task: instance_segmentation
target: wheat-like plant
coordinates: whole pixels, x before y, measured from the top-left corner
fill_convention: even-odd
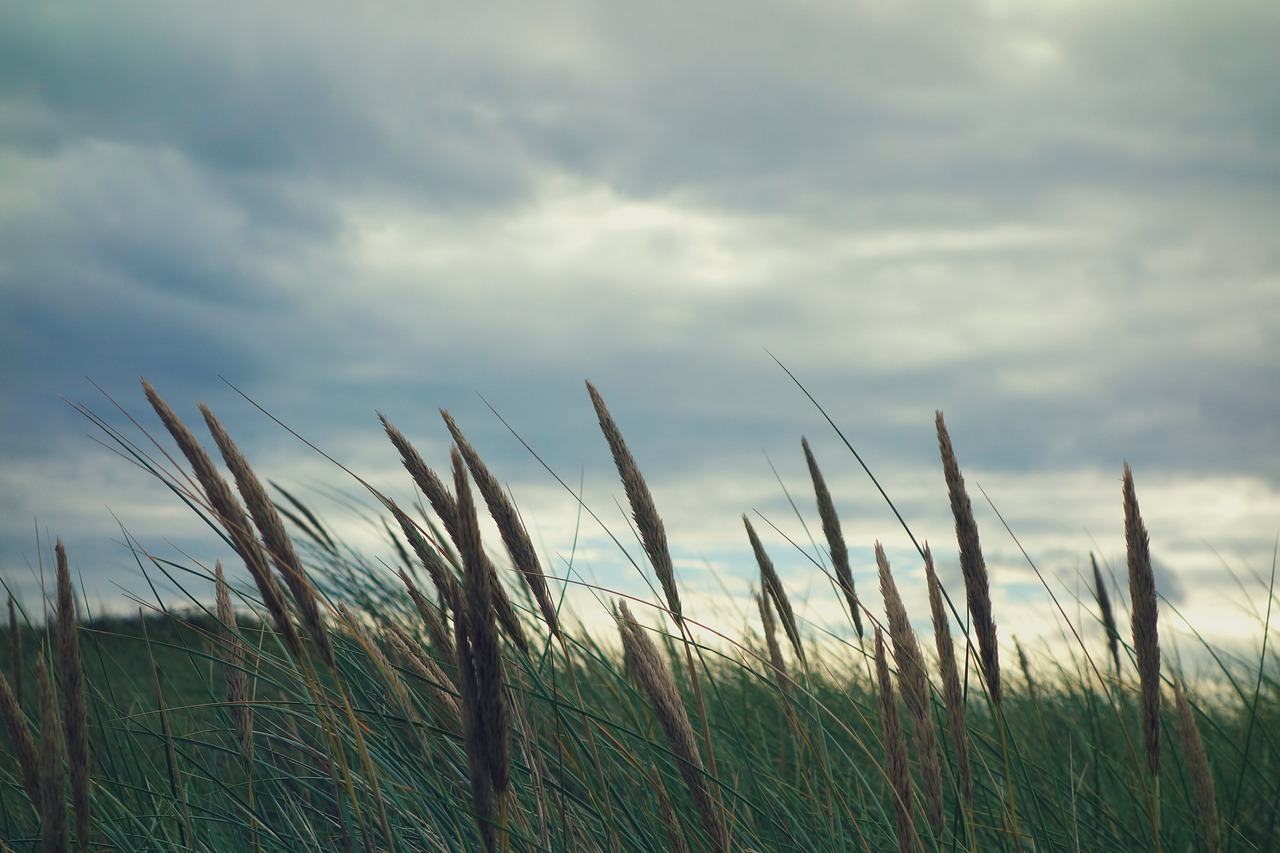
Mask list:
[[[1181,679],[1174,679],[1173,684],[1177,722],[1177,730],[1192,784],[1192,802],[1204,840],[1206,853],[1217,853],[1221,848],[1221,840],[1215,786],[1203,740],[1190,702]]]
[[[919,849],[912,812],[913,790],[906,743],[887,660],[883,631],[876,625],[874,633],[874,651],[877,682],[879,692],[881,728],[885,755],[887,779],[890,787],[899,853],[910,853]]]
[[[1131,470],[1126,462],[1123,477],[1123,499],[1134,649],[1139,677],[1142,714],[1142,731],[1148,774],[1153,783],[1158,779],[1160,767],[1160,680],[1161,656],[1158,635],[1158,612],[1154,576],[1149,550],[1148,534],[1140,513]]]
[[[801,665],[805,664],[805,653],[791,605],[784,588],[771,560],[765,550],[748,517],[744,514],[742,518],[760,571],[763,590],[768,594],[777,610],[782,622],[783,628]]]
[[[57,632],[58,666],[62,692],[62,708],[66,734],[67,756],[72,797],[75,813],[75,832],[80,850],[88,850],[91,819],[90,810],[90,779],[87,700],[83,666],[79,643],[77,614],[66,551],[59,538],[55,543],[57,600]]]
[[[228,467],[234,476],[238,489],[257,528],[267,551],[292,595],[303,625],[326,665],[332,671],[336,666],[332,646],[314,589],[286,531],[282,520],[254,471],[214,414],[206,405],[200,403],[199,407]]]
[[[802,437],[802,447],[813,485],[820,519],[828,545],[837,582],[845,598],[859,641],[864,637],[861,609],[855,587],[842,528],[829,491],[807,439]]]
[[[978,638],[979,663],[993,702],[998,706],[1002,697],[998,642],[990,595],[988,576],[970,499],[945,424],[942,411],[936,413],[936,428],[943,467],[956,529],[961,569],[965,580],[968,607],[973,619],[973,628]]]
[[[656,647],[633,617],[625,601],[621,601],[616,619],[631,673],[651,703],[656,717],[679,764],[679,769],[715,851],[729,851],[730,839],[724,813],[709,791],[703,762],[697,748],[694,733],[674,680]]]
[[[913,738],[917,751],[926,816],[937,840],[943,837],[944,819],[941,770],[936,729],[933,720],[931,694],[923,658],[917,638],[894,580],[887,557],[881,544],[877,541],[874,547],[882,594],[885,604],[890,637],[898,667],[898,681],[912,725]]]
[[[537,552],[514,505],[447,411],[442,409],[441,414],[487,505],[515,567],[527,584],[541,612],[551,634],[558,636],[560,632],[559,619]]]
[[[41,834],[44,853],[66,853],[69,849],[68,813],[65,790],[66,783],[64,737],[63,727],[58,715],[58,705],[53,684],[42,654],[37,660],[37,688],[40,723],[39,770],[40,794]]]

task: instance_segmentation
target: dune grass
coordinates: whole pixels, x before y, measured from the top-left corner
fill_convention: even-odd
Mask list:
[[[802,446],[829,552],[833,593],[847,609],[845,639],[809,637],[748,518],[744,540],[759,566],[758,624],[739,637],[698,623],[682,601],[658,506],[598,390],[587,386],[661,597],[646,602],[598,589],[612,605],[617,635],[591,636],[561,607],[564,580],[546,572],[513,504],[451,417],[441,412],[455,446],[447,474],[437,475],[390,421],[382,425],[431,508],[404,509],[366,484],[399,560],[392,568],[343,546],[310,508],[282,489],[273,498],[210,409],[200,408],[231,480],[153,388],[145,391],[169,436],[146,445],[96,420],[132,459],[163,481],[223,538],[226,562],[244,563],[252,585],[235,589],[221,568],[176,564],[136,550],[143,571],[187,591],[189,602],[124,620],[87,619],[77,612],[63,543],[57,544],[55,617],[44,625],[10,596],[6,652],[0,667],[0,849],[135,851],[854,851],[1261,851],[1279,849],[1280,686],[1265,618],[1257,659],[1239,662],[1206,645],[1221,671],[1213,684],[1189,681],[1160,654],[1159,609],[1134,477],[1125,465],[1116,521],[1127,533],[1132,637],[1121,635],[1103,574],[1093,563],[1097,614],[1107,642],[1037,671],[1015,643],[1019,669],[1004,671],[986,571],[961,469],[939,412],[940,487],[949,491],[966,589],[949,592],[938,580],[928,545],[918,565],[892,566],[877,545],[881,599],[856,593],[834,504],[807,441]],[[916,636],[894,578],[922,570],[928,583],[933,641]],[[482,542],[479,514],[488,510],[502,541]]]

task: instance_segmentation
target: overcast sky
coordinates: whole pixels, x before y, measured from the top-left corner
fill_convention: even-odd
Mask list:
[[[172,494],[99,444],[102,434],[61,398],[87,406],[137,435],[88,379],[155,430],[137,379],[145,375],[195,425],[199,399],[212,405],[262,474],[297,491],[374,559],[391,557],[375,530],[325,495],[358,486],[223,385],[221,376],[381,489],[409,498],[413,491],[374,416],[380,409],[444,472],[449,448],[436,409],[448,407],[519,503],[555,574],[575,569],[607,587],[642,592],[644,583],[594,521],[577,519],[575,502],[485,407],[490,403],[635,553],[618,485],[582,381],[599,386],[654,489],[694,611],[729,628],[756,572],[739,516],[750,512],[814,630],[840,627],[838,598],[789,537],[817,555],[786,494],[820,537],[799,440],[809,436],[844,517],[861,591],[876,599],[872,543],[884,541],[916,616],[925,617],[918,559],[888,508],[829,426],[769,355],[779,358],[823,404],[953,579],[956,553],[932,420],[943,409],[978,508],[1003,637],[1059,632],[1041,617],[1047,596],[976,486],[982,486],[1079,621],[1077,580],[1094,550],[1124,579],[1120,470],[1132,464],[1166,595],[1210,635],[1255,637],[1280,521],[1280,4],[1260,2],[747,2],[728,3],[8,4],[0,14],[0,572],[31,607],[46,536],[63,536],[94,606],[115,609],[147,591],[118,525],[165,559],[232,560]]]

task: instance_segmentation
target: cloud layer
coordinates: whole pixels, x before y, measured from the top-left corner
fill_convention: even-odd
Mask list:
[[[815,441],[872,589],[870,543],[883,537],[908,578],[917,573],[905,534],[817,412],[770,358],[773,353],[810,389],[874,469],[919,534],[942,544],[950,534],[932,430],[933,410],[945,409],[961,460],[1047,574],[1075,580],[1091,549],[1121,562],[1120,462],[1132,463],[1171,597],[1224,629],[1234,620],[1229,573],[1267,572],[1280,519],[1280,247],[1280,61],[1273,50],[1280,17],[1273,3],[778,3],[606,6],[570,2],[471,9],[442,4],[172,7],[117,2],[0,12],[0,357],[5,365],[0,423],[0,564],[6,581],[34,602],[38,531],[63,536],[101,606],[120,607],[118,584],[143,589],[114,518],[155,549],[170,540],[201,558],[224,556],[168,493],[86,436],[97,432],[58,395],[109,412],[86,375],[135,413],[146,414],[135,380],[144,374],[188,417],[207,399],[270,478],[299,487],[354,486],[217,381],[221,375],[349,465],[391,489],[406,487],[372,414],[381,409],[445,466],[448,451],[434,409],[449,407],[542,530],[548,553],[567,553],[577,519],[575,503],[487,410],[477,391],[620,532],[619,495],[580,380],[600,385],[653,485],[695,587],[744,591],[753,571],[738,515],[757,510],[807,547],[784,486],[813,525],[798,436]],[[984,520],[1000,595],[1014,604],[1045,596],[993,513]],[[601,582],[618,588],[639,580],[594,526],[580,542]],[[814,568],[777,533],[772,541],[796,585],[810,584]],[[833,603],[815,586],[809,601],[818,622]],[[383,547],[354,521],[346,528],[372,548]]]

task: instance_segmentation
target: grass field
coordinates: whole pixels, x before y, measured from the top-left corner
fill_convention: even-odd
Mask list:
[[[228,560],[243,564],[253,585],[232,590],[217,571],[142,558],[146,572],[189,590],[191,606],[130,620],[78,619],[63,542],[53,557],[59,579],[49,622],[11,602],[0,682],[0,837],[8,850],[300,851],[535,850],[578,851],[1268,851],[1280,849],[1280,685],[1268,628],[1274,588],[1267,588],[1256,659],[1244,662],[1203,649],[1219,666],[1215,678],[1189,683],[1161,657],[1159,607],[1136,486],[1127,466],[1116,516],[1128,540],[1128,616],[1118,615],[1099,571],[1092,606],[1110,641],[1050,668],[1032,669],[1018,645],[1001,643],[969,497],[941,415],[937,421],[941,460],[955,518],[964,589],[941,587],[927,547],[913,566],[892,567],[878,548],[879,594],[853,587],[841,528],[817,463],[805,447],[831,577],[849,616],[848,640],[815,639],[797,619],[769,555],[743,517],[760,572],[757,625],[746,637],[727,637],[686,617],[658,509],[602,398],[588,386],[627,497],[657,600],[640,601],[613,594],[616,634],[589,636],[561,608],[563,581],[547,573],[506,493],[446,414],[455,446],[449,471],[437,475],[391,423],[383,423],[425,505],[406,509],[371,489],[401,555],[397,574],[344,547],[309,509],[285,492],[268,493],[211,411],[203,414],[229,478],[149,385],[146,392],[185,465],[157,461],[126,435],[102,428],[221,532]],[[918,636],[896,590],[894,572],[922,572],[928,577],[933,632]],[[491,514],[502,542],[482,542],[479,515]]]

